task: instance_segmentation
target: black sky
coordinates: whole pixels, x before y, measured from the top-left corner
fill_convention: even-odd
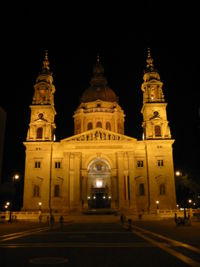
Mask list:
[[[7,111],[6,137],[4,151],[4,180],[15,171],[19,171],[23,174],[25,155],[23,144],[26,138],[30,116],[29,106],[33,96],[33,86],[38,73],[41,69],[45,50],[48,49],[51,70],[53,71],[54,82],[56,89],[55,97],[56,119],[56,131],[57,139],[65,138],[73,134],[73,114],[79,103],[80,96],[89,85],[92,74],[92,70],[98,52],[105,70],[105,75],[111,88],[115,91],[119,98],[119,103],[126,113],[125,134],[141,139],[142,131],[142,116],[140,112],[142,105],[142,95],[141,88],[143,73],[145,65],[147,47],[151,47],[154,62],[164,84],[163,89],[167,103],[168,101],[167,111],[172,137],[176,140],[174,144],[174,153],[175,167],[200,173],[199,154],[199,123],[198,112],[200,93],[198,77],[199,65],[198,17],[196,13],[196,6],[181,4],[174,5],[169,1],[164,4],[153,1],[144,1],[139,4],[131,6],[123,4],[103,5],[101,1],[95,4],[90,3],[90,8],[75,2],[73,6],[65,6],[47,3],[43,6],[36,2],[27,5],[6,7],[2,10],[1,23],[1,90],[0,105]]]

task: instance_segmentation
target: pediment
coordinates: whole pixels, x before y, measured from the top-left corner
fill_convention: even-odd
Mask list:
[[[63,142],[75,141],[78,142],[86,142],[107,141],[134,141],[137,139],[124,135],[100,128],[94,128],[96,129],[89,130],[84,132],[80,134],[75,135],[62,140],[60,141]]]

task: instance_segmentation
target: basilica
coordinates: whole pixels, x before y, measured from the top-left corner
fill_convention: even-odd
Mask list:
[[[60,212],[64,213],[75,212],[82,212],[102,209],[137,213],[144,212],[152,213],[161,210],[170,210],[176,208],[176,202],[172,145],[174,141],[171,137],[170,129],[168,124],[165,98],[163,92],[163,84],[156,69],[149,48],[141,88],[143,96],[143,102],[141,112],[143,116],[143,139],[139,140],[124,134],[124,125],[125,115],[123,109],[119,104],[118,97],[109,86],[104,74],[104,69],[98,57],[93,69],[93,74],[88,88],[82,94],[79,106],[74,112],[74,135],[58,141],[55,140],[55,118],[56,112],[54,104],[54,98],[55,88],[47,52],[46,52],[41,71],[36,78],[32,103],[30,107],[30,120],[26,140],[24,144],[26,151],[24,185],[23,210],[34,211],[40,209],[47,212]]]

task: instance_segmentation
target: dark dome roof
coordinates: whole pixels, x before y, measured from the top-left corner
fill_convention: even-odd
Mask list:
[[[103,101],[114,102],[118,102],[118,98],[115,93],[111,88],[107,87],[94,87],[92,86],[85,90],[81,98],[81,102],[89,102],[98,100],[98,99]]]
[[[112,89],[108,87],[106,78],[103,76],[104,70],[103,66],[99,63],[99,58],[97,58],[97,62],[93,70],[93,76],[90,82],[90,86],[91,85],[88,89],[85,90],[81,98],[81,102],[90,102],[98,100],[106,101],[111,102],[118,102],[118,98],[115,93]]]

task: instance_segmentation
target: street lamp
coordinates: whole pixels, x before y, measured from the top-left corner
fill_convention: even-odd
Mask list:
[[[41,214],[41,212],[42,202],[38,202],[39,210],[39,214]]]
[[[20,176],[19,174],[14,174],[13,177],[13,181],[15,181],[19,180]]]
[[[42,202],[38,202],[39,208],[41,211]]]
[[[38,202],[39,210],[39,221],[41,224],[42,218],[42,211],[41,213],[42,202],[40,202],[42,201]]]
[[[156,202],[157,213],[159,213],[159,201],[157,199]]]
[[[178,169],[175,173],[176,176],[181,176],[182,175],[180,171]]]
[[[12,176],[12,183],[15,190],[15,201],[13,201],[13,208],[17,210],[20,209],[21,203],[21,188],[20,190],[21,175],[18,173],[14,173]]]
[[[9,222],[12,222],[12,211],[11,202],[7,201],[5,207],[4,205],[5,209],[8,209],[9,211]]]

